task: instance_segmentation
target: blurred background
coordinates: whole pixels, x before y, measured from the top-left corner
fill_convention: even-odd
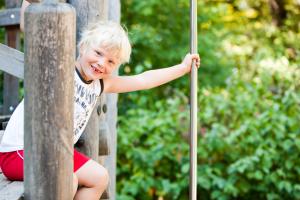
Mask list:
[[[229,0],[225,1],[198,0],[198,47],[201,58],[198,81],[198,121],[198,199],[205,200],[211,199],[224,200],[234,199],[245,200],[254,200],[300,199],[300,26],[300,0]],[[123,94],[119,95],[117,186],[118,200],[188,200],[189,182],[189,76],[185,76],[166,85],[147,91]],[[121,0],[122,23],[128,30],[133,49],[131,61],[120,68],[120,74],[125,75],[136,74],[146,70],[169,66],[179,63],[189,50],[189,0]],[[4,41],[4,30],[0,29],[0,43]],[[5,4],[0,1],[1,9]]]
[[[198,81],[199,90],[198,135],[198,200],[213,199],[224,200],[231,199],[266,199],[270,200],[281,199],[300,199],[300,26],[300,0],[231,0],[224,1],[198,0],[198,47],[201,58]],[[149,91],[123,94],[119,95],[118,186],[119,199],[130,200],[136,199],[147,200],[188,200],[189,158],[188,134],[189,130],[189,77],[187,76],[164,86]],[[145,70],[171,65],[181,62],[182,57],[189,51],[189,0],[122,0],[122,22],[128,29],[133,46],[133,52],[131,62],[120,69],[121,74],[135,74]]]

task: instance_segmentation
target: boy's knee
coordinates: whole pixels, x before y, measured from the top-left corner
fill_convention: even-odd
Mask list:
[[[107,187],[109,183],[109,174],[107,170],[108,169],[106,169],[102,166],[101,165],[95,174],[95,183],[96,187],[98,187],[103,189],[107,188]]]
[[[90,160],[77,171],[76,174],[78,178],[79,184],[81,186],[89,188],[95,188],[101,190],[103,190],[107,188],[109,181],[109,174],[107,170],[103,166],[96,162],[92,160]]]

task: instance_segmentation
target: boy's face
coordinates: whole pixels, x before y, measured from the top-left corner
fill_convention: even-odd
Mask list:
[[[113,71],[117,68],[119,64],[118,60],[114,55],[113,53],[105,49],[100,47],[96,48],[91,47],[89,48],[84,49],[86,50],[81,49],[80,52],[80,56],[78,61],[80,65],[80,69],[79,70],[83,78],[87,81],[100,79],[105,78],[111,75]]]

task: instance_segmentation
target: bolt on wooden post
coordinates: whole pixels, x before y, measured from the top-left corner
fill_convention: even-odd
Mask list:
[[[49,200],[58,199],[65,200],[72,199],[73,183],[73,119],[74,77],[75,45],[75,11],[71,5],[54,1],[46,0],[41,3],[33,3],[26,9],[25,14],[25,89],[24,127],[25,135],[24,143],[25,157],[24,183],[25,199],[32,200]]]

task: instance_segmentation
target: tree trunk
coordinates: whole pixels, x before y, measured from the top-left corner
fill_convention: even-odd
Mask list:
[[[277,26],[282,26],[284,24],[284,20],[285,20],[287,16],[287,12],[285,8],[285,5],[284,0],[269,0],[269,5],[272,17],[272,19],[273,23]]]

